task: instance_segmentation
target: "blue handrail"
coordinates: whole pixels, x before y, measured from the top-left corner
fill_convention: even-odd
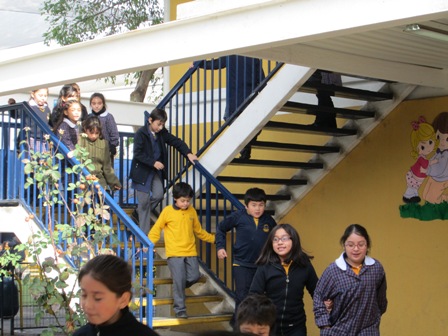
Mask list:
[[[68,223],[76,225],[73,219],[69,214],[66,207],[57,203],[51,208],[44,206],[42,199],[37,197],[37,191],[34,184],[24,192],[24,165],[17,154],[20,150],[19,141],[25,138],[23,127],[25,125],[30,128],[29,132],[35,140],[43,140],[38,145],[34,142],[37,152],[45,147],[43,139],[48,135],[50,141],[67,159],[60,164],[61,179],[60,187],[66,200],[70,198],[70,193],[67,188],[69,182],[76,182],[74,175],[67,175],[63,169],[65,165],[80,165],[75,158],[67,158],[68,149],[50,129],[48,125],[38,117],[26,102],[9,106],[0,106],[1,130],[3,135],[0,149],[7,160],[0,161],[0,184],[4,187],[0,195],[2,200],[18,199],[35,218],[36,222],[43,231],[54,230],[56,221],[60,223]],[[134,299],[139,299],[143,303],[145,297],[147,305],[139,305],[139,310],[135,313],[141,321],[145,320],[148,325],[152,325],[153,310],[152,302],[153,296],[153,245],[138,227],[127,215],[115,201],[113,197],[103,190],[100,186],[104,198],[104,202],[109,208],[109,219],[101,218],[102,224],[110,226],[115,234],[107,241],[110,243],[116,240],[110,247],[118,255],[131,263],[133,271],[133,283],[138,282],[142,288],[147,288],[151,291],[143,293],[142,291],[134,293]],[[67,248],[67,243],[64,238],[60,237],[59,246],[62,251]],[[15,108],[15,119],[11,118],[8,111]],[[68,258],[71,265],[75,267],[78,263]],[[82,173],[86,176],[91,175],[85,168]]]

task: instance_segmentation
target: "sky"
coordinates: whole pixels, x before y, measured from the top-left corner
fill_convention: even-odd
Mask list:
[[[45,32],[47,25],[43,17],[40,16],[39,7],[41,3],[39,0],[0,0],[0,30],[2,33],[2,37],[0,40],[0,50],[36,43],[43,41],[42,34]]]

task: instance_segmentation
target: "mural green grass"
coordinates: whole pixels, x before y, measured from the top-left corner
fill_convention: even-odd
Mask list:
[[[432,204],[427,202],[423,205],[416,203],[405,204],[399,206],[400,216],[403,218],[413,218],[418,219],[423,221],[440,220],[448,220],[448,203],[444,202],[439,204]]]

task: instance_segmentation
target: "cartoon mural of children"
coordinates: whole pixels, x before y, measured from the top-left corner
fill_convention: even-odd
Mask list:
[[[447,201],[448,195],[444,194],[445,191],[448,187],[448,112],[442,112],[437,115],[432,124],[433,127],[436,133],[437,140],[439,141],[438,148],[435,156],[433,157],[434,163],[430,164],[427,169],[421,167],[421,172],[428,174],[428,179],[421,197],[428,202],[434,204],[439,204]]]
[[[411,155],[416,161],[411,167],[406,176],[407,189],[403,196],[403,201],[406,203],[419,203],[421,200],[418,193],[418,189],[422,184],[427,175],[421,171],[421,167],[426,170],[430,164],[429,158],[433,156],[437,143],[436,135],[433,127],[431,124],[427,123],[424,117],[420,116],[418,120],[411,123],[413,129],[411,133],[411,142],[412,148]],[[431,164],[436,163],[431,160]]]

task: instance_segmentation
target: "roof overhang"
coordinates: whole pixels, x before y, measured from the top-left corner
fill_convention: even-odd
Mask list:
[[[448,42],[439,41],[403,32],[405,25],[416,23],[431,25],[448,26],[448,0],[427,0],[423,1],[405,0],[292,0],[288,1],[271,0],[245,6],[175,21],[148,28],[6,60],[0,61],[0,93],[7,94],[38,87],[60,85],[69,81],[81,81],[135,71],[188,62],[199,59],[236,53],[250,55],[315,68],[321,68],[349,74],[446,89],[448,85]]]

